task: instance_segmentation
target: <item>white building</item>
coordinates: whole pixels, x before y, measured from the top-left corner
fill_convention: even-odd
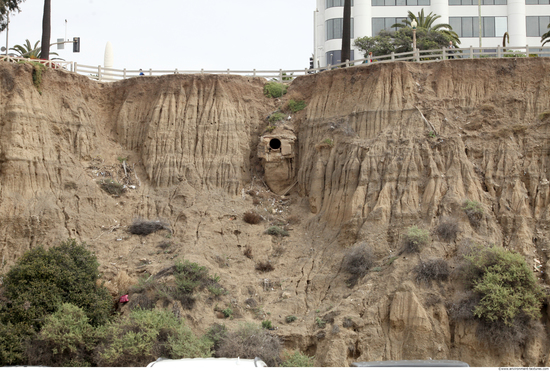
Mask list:
[[[461,41],[460,47],[479,46],[478,0],[352,0],[352,28],[351,33],[352,43],[351,60],[363,58],[359,50],[353,47],[353,38],[376,35],[381,29],[389,29],[394,24],[406,19],[409,10],[416,15],[423,9],[426,16],[431,12],[441,16],[435,23],[448,23],[459,36]],[[550,23],[550,0],[481,0],[482,32],[482,47],[489,49],[502,45],[503,33],[509,32],[509,46],[541,46],[540,36],[548,31],[547,27]],[[315,67],[323,67],[330,64],[340,63],[343,9],[344,0],[317,0],[317,8],[314,14],[314,40],[315,45],[314,54]]]

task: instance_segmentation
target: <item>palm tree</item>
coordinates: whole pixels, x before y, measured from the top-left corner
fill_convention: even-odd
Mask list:
[[[41,55],[41,59],[49,60],[49,54],[50,56],[49,48],[50,44],[51,28],[51,0],[45,0],[44,3],[43,21],[42,28],[42,40],[41,44],[43,48]]]
[[[41,48],[38,46],[40,42],[41,41],[37,41],[34,45],[34,47],[33,47],[30,42],[27,38],[25,44],[21,45],[16,45],[9,49],[18,53],[19,55],[17,56],[24,58],[28,58],[35,59],[40,58],[40,52]]]
[[[0,31],[2,31],[6,29],[7,25],[7,18],[9,13],[15,11],[19,11],[19,4],[25,0],[0,0]]]
[[[344,0],[343,19],[342,47],[341,54],[341,63],[351,59],[350,57],[351,51],[351,40],[350,42],[351,36],[351,0]]]
[[[541,38],[542,46],[543,46],[548,42],[550,42],[550,30],[549,30],[541,36]],[[546,27],[549,28],[550,28],[550,24]]]
[[[37,41],[33,47],[27,38],[25,44],[21,45],[16,45],[9,49],[18,53],[18,57],[24,58],[37,59],[43,59],[41,53],[41,47],[37,45],[39,45],[41,41]],[[50,55],[59,55],[56,53],[50,53]],[[55,59],[59,60],[59,58],[52,58]]]
[[[440,32],[446,36],[452,41],[455,46],[461,43],[459,37],[456,32],[452,31],[452,26],[443,23],[434,25],[434,22],[442,16],[436,15],[431,12],[426,16],[424,14],[424,8],[418,14],[418,16],[414,15],[411,11],[408,11],[408,18],[401,23],[396,23],[390,27],[403,28],[410,28],[413,20],[417,21],[417,28],[423,28],[429,31],[435,31]]]

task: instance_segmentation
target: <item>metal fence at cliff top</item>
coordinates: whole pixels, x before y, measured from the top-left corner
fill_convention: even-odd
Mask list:
[[[67,61],[51,61],[4,56],[0,56],[0,61],[18,62],[23,61],[39,62],[49,67],[71,71],[88,77],[93,80],[105,82],[122,80],[128,78],[158,76],[173,74],[204,74],[235,75],[266,78],[266,80],[291,81],[296,77],[313,74],[337,68],[352,68],[367,64],[389,63],[400,61],[406,61],[420,63],[432,63],[444,60],[452,60],[490,58],[531,58],[550,57],[550,46],[546,47],[514,46],[510,47],[482,48],[470,46],[466,48],[419,50],[397,53],[354,60],[319,68],[294,70],[253,70],[249,71],[243,70],[194,70],[176,69],[172,70],[136,69],[137,70],[108,68],[101,66],[89,66]]]

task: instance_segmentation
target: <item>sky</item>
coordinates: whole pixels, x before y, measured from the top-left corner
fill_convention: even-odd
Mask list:
[[[80,53],[72,53],[72,44],[66,44],[64,50],[59,50],[53,45],[49,51],[58,53],[60,58],[83,65],[93,66],[104,65],[104,55],[107,42],[112,43],[114,59],[113,69],[141,69],[218,70],[253,70],[305,69],[309,67],[309,59],[313,52],[313,13],[316,7],[316,0],[62,0],[51,0],[51,44],[59,39],[71,39],[76,36],[81,38]],[[8,46],[25,43],[26,38],[33,44],[41,39],[44,0],[26,0],[20,6],[21,12],[10,15]],[[0,33],[0,46],[6,46],[6,30]]]

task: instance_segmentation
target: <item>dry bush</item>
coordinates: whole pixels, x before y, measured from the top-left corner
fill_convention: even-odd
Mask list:
[[[280,257],[284,254],[285,250],[285,248],[281,246],[278,246],[274,248],[272,253],[271,256],[274,257]]]
[[[429,293],[426,298],[424,303],[426,308],[428,308],[440,303],[442,301],[440,296],[433,294]]]
[[[460,298],[452,302],[447,302],[446,305],[448,314],[451,320],[455,322],[464,321],[469,321],[475,319],[474,315],[474,311],[480,300],[479,295],[476,295],[472,292],[467,292],[462,294]]]
[[[340,311],[333,311],[326,314],[322,317],[322,319],[325,323],[334,324],[334,320],[336,317],[340,315]]]
[[[350,318],[348,317],[344,318],[344,319],[342,324],[344,328],[352,328],[354,325],[353,320]]]
[[[257,213],[253,211],[249,211],[243,214],[243,221],[249,224],[254,224],[252,225],[258,224],[262,221],[262,217]]]
[[[243,253],[243,255],[250,259],[254,258],[253,257],[252,250],[250,247],[246,247]]]
[[[290,225],[299,225],[301,221],[301,219],[300,217],[295,215],[292,215],[287,219],[287,223]]]
[[[163,249],[167,249],[171,246],[172,242],[168,241],[164,241],[160,242],[157,246],[158,248]]]
[[[159,220],[153,221],[148,221],[140,219],[136,219],[130,226],[128,231],[132,234],[139,235],[143,235],[145,236],[160,230],[164,229],[170,231],[168,227],[167,223],[163,222]]]
[[[258,357],[264,361],[269,367],[276,367],[281,363],[280,354],[282,350],[281,341],[278,336],[267,330],[263,329],[252,323],[243,323],[237,330],[229,332],[220,340],[218,349],[216,352],[216,357],[252,359]]]
[[[357,283],[359,279],[365,276],[370,268],[374,265],[375,257],[371,247],[364,243],[360,243],[349,250],[344,257],[343,264],[344,270],[351,275],[347,282],[349,286],[353,287]]]
[[[490,344],[495,348],[507,353],[511,353],[525,345],[529,339],[536,339],[544,336],[544,327],[539,321],[533,320],[526,316],[517,316],[510,327],[502,321],[489,322],[485,321],[480,321],[476,331],[476,336],[481,342]]]
[[[130,299],[128,303],[129,309],[132,310],[139,308],[145,310],[149,310],[154,309],[156,305],[157,298],[154,294],[151,298],[147,293],[137,294],[137,293],[128,298]]]
[[[258,262],[256,265],[255,269],[262,272],[269,272],[274,270],[275,269],[269,260],[265,262]]]
[[[104,179],[100,180],[97,182],[103,190],[111,195],[115,196],[119,196],[123,194],[125,191],[125,187],[121,184],[109,178],[110,179]]]
[[[445,260],[441,259],[430,259],[430,260],[423,262],[422,261],[415,267],[413,271],[416,275],[416,281],[430,286],[432,280],[443,281],[447,280],[451,272],[448,264]]]
[[[251,298],[249,298],[245,300],[244,303],[250,307],[250,308],[254,308],[258,306],[258,304],[255,299]]]
[[[441,239],[447,242],[450,242],[456,239],[457,236],[460,231],[457,220],[449,217],[444,217],[441,221],[437,227],[436,226],[435,232]]]

